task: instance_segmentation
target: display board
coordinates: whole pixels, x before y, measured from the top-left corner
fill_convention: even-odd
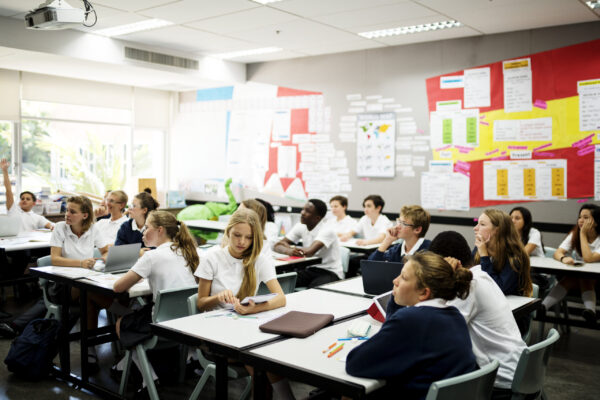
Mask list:
[[[433,77],[426,80],[433,159],[437,161],[450,161],[453,174],[461,174],[470,179],[469,202],[472,208],[512,202],[590,197],[600,198],[598,185],[600,172],[596,167],[596,144],[600,143],[600,39],[562,48],[496,62]],[[446,170],[446,175],[450,181],[450,172]],[[436,198],[438,204],[445,203]]]

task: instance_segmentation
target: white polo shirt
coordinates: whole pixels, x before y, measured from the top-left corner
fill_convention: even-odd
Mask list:
[[[310,232],[305,224],[297,223],[285,237],[292,242],[296,243],[301,240],[305,248],[310,247],[314,241],[320,241],[324,245],[313,255],[322,259],[322,264],[314,266],[315,267],[328,270],[336,274],[341,279],[343,279],[343,271],[341,262],[340,247],[338,238],[336,234],[331,228],[327,227],[325,221],[321,220]]]
[[[357,222],[353,218],[348,215],[346,215],[342,220],[338,220],[337,217],[333,216],[326,221],[326,226],[331,229],[337,234],[342,234],[354,231],[355,233],[357,230]]]
[[[192,272],[180,251],[175,252],[171,248],[172,242],[168,242],[162,244],[153,250],[146,251],[131,269],[133,271],[143,278],[148,280],[149,285],[153,295],[155,301],[159,290],[183,288],[197,285]]]
[[[365,215],[358,221],[357,227],[356,234],[362,235],[364,239],[369,240],[375,238],[383,233],[384,235],[388,228],[392,227],[392,223],[384,214],[380,214],[374,224],[371,223],[371,219]]]
[[[572,233],[569,234],[560,245],[559,248],[560,248],[566,251],[566,255],[570,255],[574,260],[583,262],[583,259],[574,248],[571,247]],[[600,236],[598,236],[593,242],[589,244],[591,252],[600,253]]]
[[[21,222],[21,232],[25,232],[43,228],[51,222],[41,215],[36,214],[31,210],[27,212],[21,209],[21,208],[16,201],[8,211],[7,210],[8,215],[19,215]]]
[[[527,244],[535,244],[536,246],[535,250],[529,255],[531,256],[535,256],[544,257],[545,255],[542,247],[541,234],[537,229],[532,227],[530,230]]]
[[[61,256],[70,259],[88,259],[93,257],[95,247],[100,248],[104,247],[109,244],[106,240],[103,235],[98,232],[94,223],[80,238],[73,233],[69,225],[63,221],[56,224],[51,236],[50,243],[50,247],[59,247],[62,249]]]
[[[210,295],[213,296],[224,290],[231,290],[235,296],[238,293],[242,283],[244,274],[242,260],[234,257],[230,254],[228,247],[221,247],[215,246],[203,253],[200,264],[194,275],[203,279],[212,281]],[[261,253],[255,261],[256,283],[255,295],[258,289],[260,282],[267,282],[276,278],[276,274],[273,259]],[[222,303],[221,307],[225,306]]]
[[[99,220],[95,224],[100,232],[104,235],[106,239],[109,243],[114,244],[115,240],[116,240],[117,234],[122,224],[128,220],[127,216],[123,215],[118,219],[113,221],[110,217]]]

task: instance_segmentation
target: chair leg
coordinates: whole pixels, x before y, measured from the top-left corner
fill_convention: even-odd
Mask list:
[[[158,394],[154,382],[150,368],[150,363],[148,359],[143,345],[139,343],[136,347],[137,354],[141,365],[142,375],[148,389],[149,396],[151,400],[159,400]]]
[[[179,370],[178,383],[183,383],[185,379],[187,361],[188,359],[188,346],[184,345],[180,345],[179,348],[180,359],[179,362]]]
[[[201,392],[207,381],[211,376],[215,377],[216,372],[214,364],[206,366],[203,373],[188,400],[197,400]]]
[[[127,386],[127,384],[129,377],[130,370],[132,358],[132,352],[131,350],[127,350],[125,354],[125,363],[123,368],[121,380],[119,388],[119,395],[123,397],[125,395],[125,391]]]

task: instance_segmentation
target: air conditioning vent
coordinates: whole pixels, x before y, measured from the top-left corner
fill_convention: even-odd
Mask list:
[[[196,60],[148,51],[129,47],[125,47],[125,57],[129,59],[164,65],[187,69],[194,70],[198,70],[198,61]]]

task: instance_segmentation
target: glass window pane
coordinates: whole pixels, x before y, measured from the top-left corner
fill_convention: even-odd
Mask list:
[[[161,130],[151,129],[135,129],[133,139],[133,155],[132,174],[134,178],[156,178],[157,182],[157,188],[163,188],[164,168],[164,134]]]
[[[10,163],[9,174],[12,172],[12,154],[13,128],[13,123],[8,121],[0,121],[0,159],[6,158]],[[0,213],[5,213],[6,193],[4,184],[0,181]],[[13,192],[15,191],[14,186],[14,179],[10,179],[13,184]],[[0,170],[0,179],[2,179],[2,173]]]
[[[126,109],[108,108],[56,103],[52,103],[24,100],[20,103],[22,108],[21,112],[23,117],[38,117],[78,121],[85,121],[102,122],[122,124],[131,124],[131,111]]]

